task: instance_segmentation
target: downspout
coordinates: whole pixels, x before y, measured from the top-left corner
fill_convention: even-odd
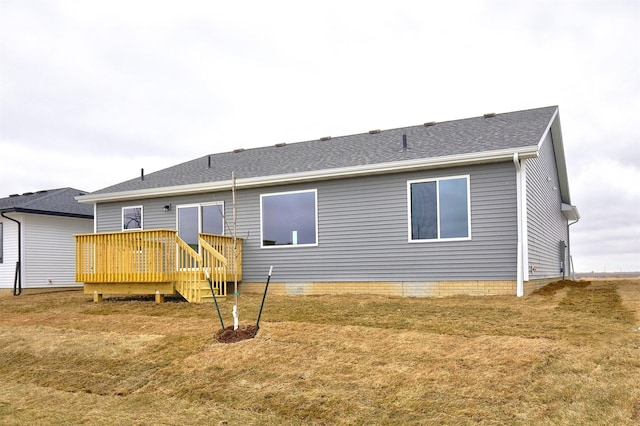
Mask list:
[[[97,229],[97,219],[98,217],[97,212],[98,214],[97,207],[97,203],[95,203],[94,206],[94,218],[93,222],[94,234],[98,232]]]
[[[575,272],[573,269],[573,263],[571,257],[571,251],[570,246],[571,248],[570,237],[570,226],[571,226],[579,222],[579,217],[578,219],[571,223],[567,223],[567,252],[568,260],[569,272],[569,276],[571,279],[575,279]]]
[[[516,297],[524,297],[524,285],[523,262],[523,227],[522,212],[523,210],[521,192],[522,194],[521,171],[521,166],[518,154],[517,152],[513,154],[513,160],[516,171],[516,193],[517,209],[517,276]]]
[[[10,217],[6,216],[4,212],[0,212],[0,216],[14,222],[18,225],[18,260],[16,266],[16,273],[14,279],[14,284],[13,295],[16,296],[20,295],[22,291],[21,258],[22,253],[21,246],[21,223],[17,220]]]

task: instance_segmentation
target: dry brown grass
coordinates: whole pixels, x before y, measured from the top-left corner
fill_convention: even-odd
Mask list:
[[[366,296],[268,297],[257,338],[231,344],[218,343],[213,336],[220,327],[212,305],[193,305],[175,300],[158,306],[149,298],[106,298],[101,305],[79,292],[0,298],[0,423],[9,425],[44,424],[226,424],[231,425],[380,424],[639,424],[640,414],[640,281],[634,280],[555,283],[526,298],[502,297],[456,297],[437,299],[415,299]],[[241,318],[247,323],[255,321],[261,296],[243,295],[240,299]],[[220,303],[226,321],[231,324],[231,300]]]

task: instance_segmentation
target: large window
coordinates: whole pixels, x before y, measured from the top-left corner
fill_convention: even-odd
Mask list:
[[[143,229],[143,210],[142,206],[136,206],[132,207],[122,207],[122,230],[139,230]]]
[[[178,234],[180,238],[197,251],[199,246],[198,235],[200,232],[209,234],[224,235],[224,204],[221,202],[209,204],[177,206],[177,224]]]
[[[426,180],[408,181],[409,241],[435,240],[470,239],[470,213],[469,190],[469,176],[454,177]]]
[[[270,194],[261,194],[261,227],[262,247],[271,246],[304,246],[317,245],[317,190],[302,191]]]

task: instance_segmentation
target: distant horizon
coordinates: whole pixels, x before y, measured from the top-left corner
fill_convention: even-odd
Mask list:
[[[592,276],[599,275],[597,276],[620,277],[635,277],[640,276],[640,271],[590,271],[588,272],[575,272],[575,275],[588,276]]]

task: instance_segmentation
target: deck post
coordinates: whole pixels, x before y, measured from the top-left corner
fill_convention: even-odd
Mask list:
[[[160,292],[156,290],[155,295],[155,303],[159,304],[164,303],[164,295],[160,293]]]
[[[93,295],[93,299],[94,303],[98,303],[102,302],[103,296],[104,295],[100,294],[96,291],[94,291]]]

